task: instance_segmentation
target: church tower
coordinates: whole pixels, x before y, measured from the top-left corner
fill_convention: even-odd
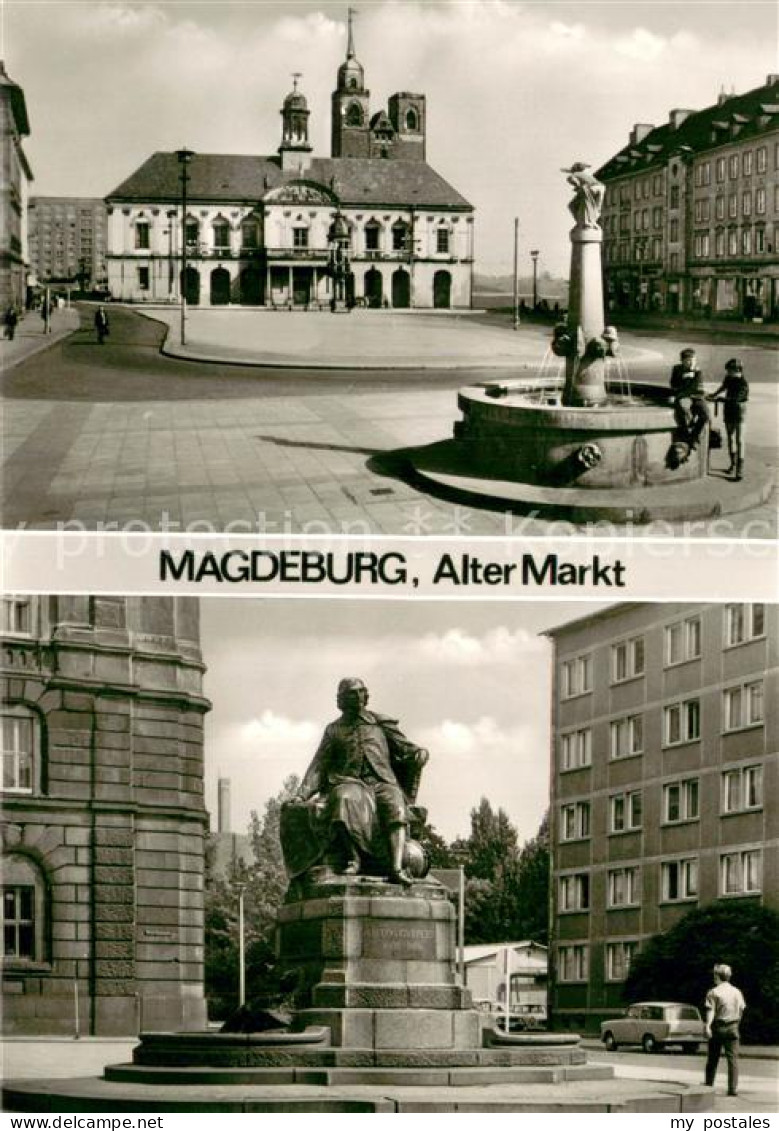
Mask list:
[[[281,112],[282,118],[282,141],[279,149],[282,171],[302,171],[310,167],[312,147],[308,139],[308,121],[310,113],[305,96],[298,89],[298,80],[301,74],[297,73],[293,77],[294,83],[293,90],[285,98]]]
[[[339,67],[336,91],[332,93],[332,130],[331,157],[369,157],[369,102],[370,92],[365,88],[363,67],[356,58],[353,33],[353,11],[350,7],[348,11],[348,37],[346,61]]]

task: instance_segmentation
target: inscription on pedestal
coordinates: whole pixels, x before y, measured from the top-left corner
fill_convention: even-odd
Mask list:
[[[435,930],[433,925],[389,924],[366,922],[363,927],[363,956],[369,958],[378,958],[420,960],[436,960]]]

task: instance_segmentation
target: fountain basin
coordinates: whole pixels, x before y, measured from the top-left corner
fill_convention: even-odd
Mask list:
[[[560,402],[560,385],[551,382],[547,387],[534,386],[526,392],[518,386],[504,390],[499,386],[472,386],[461,389],[457,401],[464,418],[455,425],[455,438],[463,446],[473,474],[549,487],[573,487],[593,490],[615,488],[649,487],[688,482],[706,475],[708,435],[705,431],[697,448],[681,463],[677,459],[675,418],[668,389],[649,384],[633,384],[627,398],[620,386],[607,386],[610,403],[596,407],[563,406]]]

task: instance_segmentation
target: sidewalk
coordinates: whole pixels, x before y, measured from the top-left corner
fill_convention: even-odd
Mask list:
[[[779,1060],[779,1046],[751,1046],[741,1044],[739,1054],[741,1058],[763,1060]],[[593,1049],[597,1048],[602,1049],[602,1043],[598,1038],[594,1037],[584,1036],[581,1043],[583,1047]]]
[[[47,349],[80,327],[80,319],[77,310],[72,308],[57,309],[52,312],[50,322],[50,334],[44,334],[45,327],[39,311],[28,312],[18,323],[14,339],[10,341],[4,338],[0,339],[0,370],[7,371],[41,350]]]

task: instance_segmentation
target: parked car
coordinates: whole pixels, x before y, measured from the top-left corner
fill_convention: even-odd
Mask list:
[[[503,1032],[507,1031],[507,1019],[508,1021],[508,1032],[534,1031],[546,1028],[547,1020],[547,1014],[546,1007],[539,1003],[522,1003],[512,1007],[508,1020],[504,1014],[497,1015],[495,1022],[496,1027]]]
[[[623,1044],[640,1045],[647,1054],[659,1051],[667,1045],[681,1046],[684,1052],[695,1053],[705,1037],[705,1027],[698,1009],[690,1004],[671,1002],[643,1002],[630,1005],[624,1016],[601,1022],[601,1039],[606,1048],[613,1051]]]

